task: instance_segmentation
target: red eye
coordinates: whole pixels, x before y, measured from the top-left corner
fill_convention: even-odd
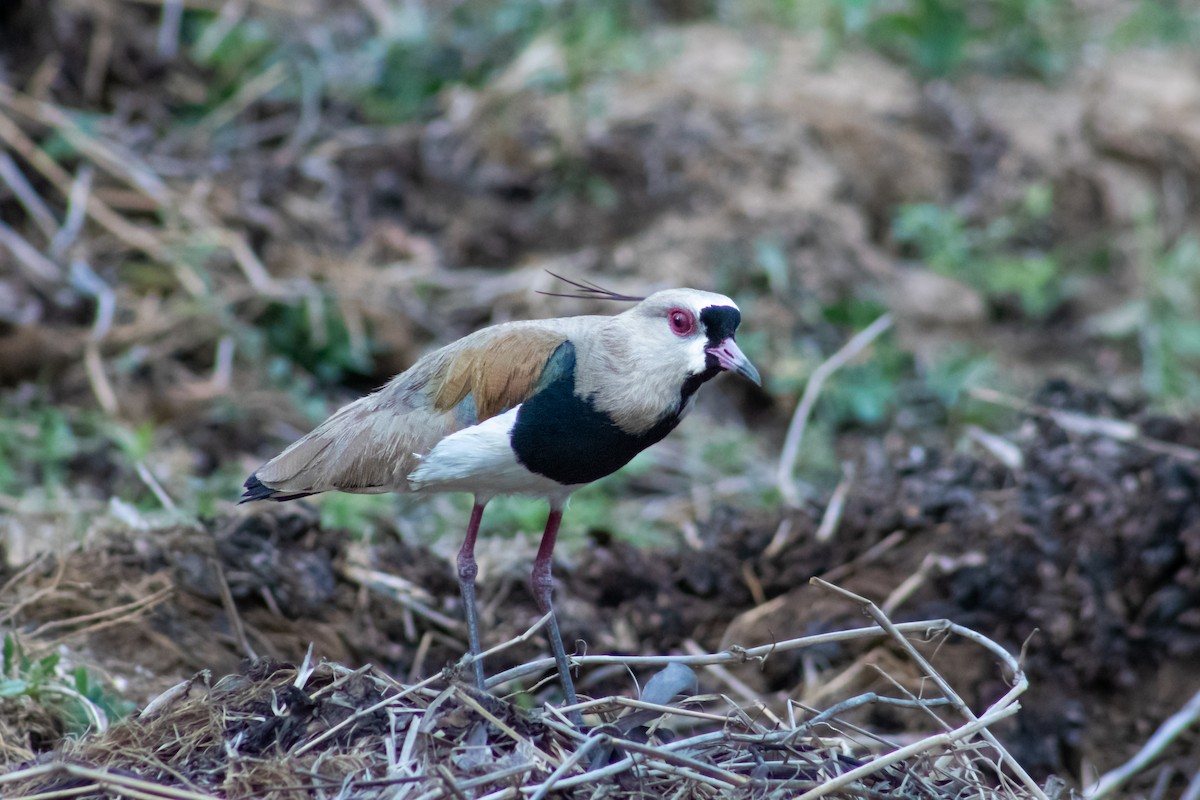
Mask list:
[[[669,311],[668,316],[670,326],[673,333],[680,336],[686,336],[692,334],[696,328],[696,323],[694,315],[689,311],[677,308]]]

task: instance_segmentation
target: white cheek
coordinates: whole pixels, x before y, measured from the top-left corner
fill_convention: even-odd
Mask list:
[[[703,372],[707,366],[707,353],[706,349],[707,341],[701,337],[696,337],[693,341],[688,344],[688,356],[689,374],[697,374]]]

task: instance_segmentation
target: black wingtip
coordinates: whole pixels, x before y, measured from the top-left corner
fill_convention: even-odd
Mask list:
[[[284,494],[263,484],[258,478],[256,474],[252,474],[244,483],[245,492],[239,501],[238,505],[257,500],[269,500],[277,502],[282,502],[311,496],[317,492],[303,492],[288,494]]]
[[[273,499],[275,491],[261,482],[255,473],[248,477],[244,484],[245,491],[238,504],[241,504],[257,500]]]

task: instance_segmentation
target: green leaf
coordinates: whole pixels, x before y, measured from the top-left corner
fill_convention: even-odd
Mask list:
[[[52,653],[40,659],[32,665],[28,671],[27,676],[32,688],[36,689],[55,677],[57,667],[60,661],[60,655],[56,653]]]
[[[840,20],[843,28],[847,33],[856,34],[864,32],[871,20],[871,15],[877,0],[838,0],[836,9],[840,14]]]
[[[781,293],[786,291],[789,283],[789,265],[786,253],[782,245],[777,240],[761,237],[754,241],[755,261],[766,276],[768,285],[772,292]]]
[[[1115,307],[1096,314],[1087,319],[1085,326],[1090,333],[1098,336],[1115,339],[1135,337],[1148,320],[1148,308],[1145,298],[1139,297],[1127,301]]]
[[[956,350],[944,354],[932,363],[927,371],[926,382],[930,389],[947,408],[954,408],[959,404],[964,390],[971,386],[979,384],[992,369],[992,364],[986,356],[976,355],[964,350]]]
[[[1023,200],[1023,205],[1025,213],[1035,220],[1043,220],[1048,218],[1054,209],[1054,197],[1053,188],[1048,182],[1037,182],[1027,187]]]
[[[1187,357],[1200,357],[1200,321],[1190,320],[1178,320],[1171,323],[1166,333],[1171,347],[1177,354]]]
[[[987,289],[994,293],[1012,293],[1017,295],[1026,314],[1035,318],[1043,317],[1057,305],[1059,299],[1055,284],[1059,270],[1057,260],[1045,255],[1030,255],[1016,258],[1006,257],[997,258],[990,263],[986,275]]]
[[[5,635],[3,645],[3,668],[4,674],[9,675],[15,673],[15,669],[18,655],[20,651],[20,647],[14,635],[10,633]]]

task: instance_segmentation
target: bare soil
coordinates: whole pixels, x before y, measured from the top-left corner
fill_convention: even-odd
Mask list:
[[[1122,763],[1200,682],[1194,663],[1200,656],[1200,463],[1098,435],[1072,433],[1045,419],[1029,419],[1016,437],[1026,464],[1011,470],[990,459],[916,447],[855,481],[833,539],[819,544],[813,538],[824,510],[817,506],[785,516],[724,506],[698,525],[693,548],[657,551],[629,545],[598,529],[574,560],[556,565],[564,635],[590,653],[684,653],[690,641],[711,652],[734,643],[747,646],[859,625],[858,610],[807,585],[814,574],[884,602],[895,621],[948,617],[1022,653],[1031,685],[1019,716],[999,729],[1002,740],[1033,774],[1080,781],[1085,771]],[[83,633],[66,637],[74,654],[150,694],[204,669],[217,676],[237,672],[245,654],[220,595],[220,581],[227,584],[253,652],[298,665],[311,641],[318,656],[346,665],[376,664],[397,677],[421,678],[455,662],[465,648],[453,565],[445,557],[391,539],[354,554],[347,532],[323,530],[308,513],[289,509],[225,518],[204,530],[178,530],[151,538],[123,532],[33,566],[11,584],[25,629],[69,619]],[[783,654],[734,673],[772,704],[788,696],[814,703],[812,673],[838,675],[864,654],[862,646],[827,645],[817,653]],[[1147,437],[1200,446],[1200,424],[1140,415],[1110,398],[1055,382],[1036,398],[1043,407],[1136,421]],[[539,617],[524,581],[512,577],[481,586],[487,644],[513,638]],[[987,654],[953,643],[938,650],[936,663],[971,705],[987,704],[1007,689]],[[365,556],[373,568],[411,583],[435,614],[419,613],[352,578],[347,564]],[[90,632],[91,613],[155,596],[136,623]],[[628,675],[600,670],[581,674],[580,691],[597,696],[631,691]],[[1195,737],[1185,737],[1164,754],[1162,764],[1184,776],[1200,756]],[[490,674],[528,661],[545,649],[538,638],[487,662]],[[901,732],[906,723],[883,706],[864,720],[873,730]],[[886,689],[879,676],[859,674],[839,694]],[[784,521],[791,526],[785,544],[766,554]]]

